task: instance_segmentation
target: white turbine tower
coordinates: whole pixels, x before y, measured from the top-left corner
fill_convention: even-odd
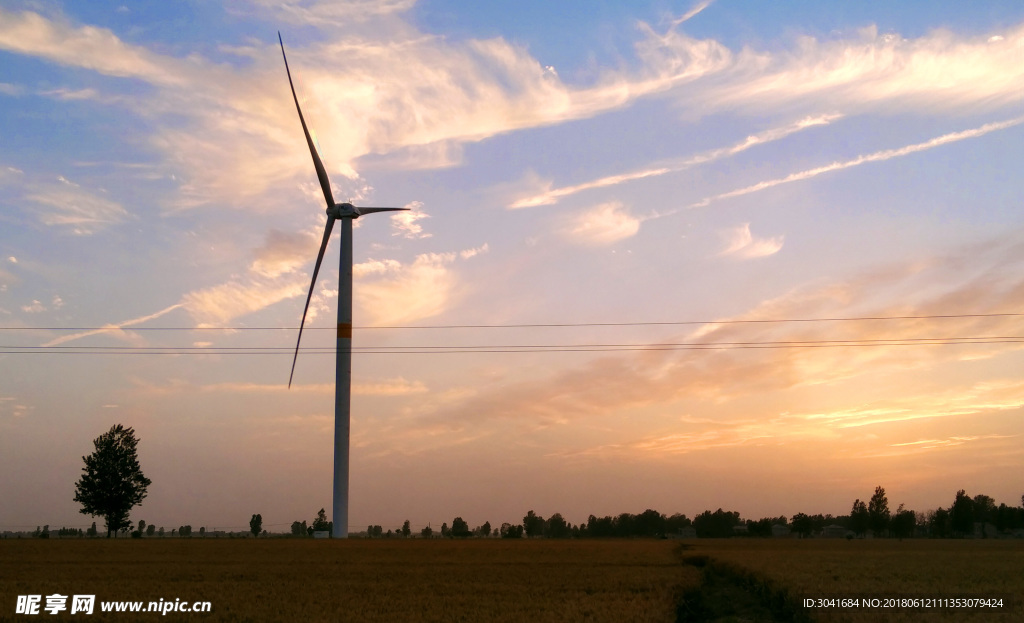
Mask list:
[[[306,315],[321,264],[335,221],[341,219],[341,242],[337,331],[333,506],[333,538],[343,538],[348,536],[348,507],[352,328],[352,268],[353,264],[352,243],[352,221],[362,215],[377,212],[404,210],[408,208],[372,207],[356,207],[349,203],[335,203],[326,171],[307,127],[294,88],[280,33],[279,40],[293,97],[305,137],[326,202],[327,222],[312,276],[312,280],[304,309],[289,381],[289,389],[292,381]]]

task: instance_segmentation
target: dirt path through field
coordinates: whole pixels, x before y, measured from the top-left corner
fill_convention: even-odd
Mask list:
[[[707,556],[689,553],[690,546],[684,545],[678,551],[682,564],[701,569],[702,579],[700,586],[683,594],[677,606],[677,623],[716,622],[779,622],[810,623],[810,619],[785,589],[775,586],[771,580],[738,566],[714,560]]]

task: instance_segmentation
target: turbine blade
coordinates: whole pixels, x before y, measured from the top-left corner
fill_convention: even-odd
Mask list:
[[[280,32],[279,33],[279,40],[291,90],[298,114],[313,161],[317,174],[318,179],[324,194],[328,209],[332,208],[335,204],[328,177],[325,169],[308,129],[298,101],[287,60]]]
[[[408,211],[410,208],[402,208],[380,207],[358,207],[357,209],[360,214],[365,214],[378,212],[393,211]]]
[[[332,230],[334,224],[335,218],[329,215],[326,225],[322,242],[315,265],[309,290],[301,322],[288,386],[289,390],[292,383],[300,343],[305,320],[318,274]]]

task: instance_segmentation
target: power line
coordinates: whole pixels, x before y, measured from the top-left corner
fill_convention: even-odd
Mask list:
[[[571,344],[384,346],[352,347],[354,354],[445,354],[468,353],[531,353],[554,352],[623,352],[656,351],[817,348],[896,346],[929,346],[975,344],[1001,344],[1024,343],[1024,336],[964,336],[960,337],[855,339],[847,340],[804,340],[737,342],[689,342],[632,344]],[[0,345],[0,354],[127,355],[290,355],[295,351],[290,347],[256,346],[252,347],[167,347],[145,346],[15,346]],[[306,354],[334,354],[336,349],[327,347],[312,347],[301,350]]]
[[[654,326],[756,324],[835,322],[866,321],[912,320],[1017,317],[1023,317],[1024,313],[987,313],[983,314],[944,314],[807,318],[761,319],[703,320],[573,323],[474,324],[355,326],[357,330],[425,330],[450,329],[542,328]],[[298,331],[298,327],[134,327],[113,325],[97,327],[0,327],[0,331],[201,331]],[[305,327],[306,331],[324,330],[335,331],[336,327]]]

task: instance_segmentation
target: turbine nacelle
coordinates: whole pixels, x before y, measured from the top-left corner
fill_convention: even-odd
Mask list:
[[[362,212],[352,204],[347,202],[345,203],[339,203],[327,208],[326,212],[330,216],[336,219],[345,218],[357,218],[362,215]]]

